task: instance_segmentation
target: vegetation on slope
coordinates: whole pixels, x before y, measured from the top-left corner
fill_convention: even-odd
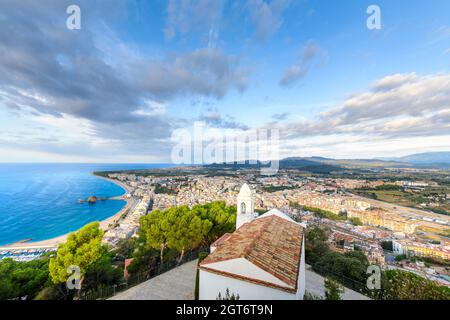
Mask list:
[[[363,252],[357,251],[342,253],[331,251],[327,242],[329,229],[317,227],[312,227],[307,232],[306,245],[305,249],[306,257],[306,262],[312,266],[313,270],[325,276],[329,276],[347,287],[364,293],[375,299],[386,300],[450,300],[450,288],[436,284],[436,283],[412,273],[400,270],[392,270],[382,271],[381,278],[381,290],[368,290],[366,286],[367,276],[366,272],[369,264]]]

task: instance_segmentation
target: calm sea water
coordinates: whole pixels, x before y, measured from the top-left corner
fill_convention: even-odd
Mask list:
[[[78,229],[90,222],[103,220],[115,214],[125,206],[126,202],[121,200],[100,201],[95,204],[79,203],[77,199],[85,199],[92,195],[99,197],[112,197],[124,194],[125,190],[113,183],[96,177],[90,174],[94,171],[124,170],[167,167],[171,165],[158,164],[17,164],[0,164],[0,245],[8,244],[27,239],[34,241],[40,241],[59,236]]]

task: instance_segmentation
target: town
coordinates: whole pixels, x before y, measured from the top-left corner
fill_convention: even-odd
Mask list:
[[[242,170],[234,175],[205,173],[197,167],[165,170],[150,173],[137,171],[130,173],[117,172],[101,174],[126,186],[128,193],[126,197],[132,198],[135,203],[121,220],[105,234],[104,241],[113,247],[121,240],[134,236],[139,226],[139,218],[152,210],[161,210],[184,205],[191,207],[198,204],[204,204],[215,201],[223,201],[228,205],[234,205],[241,185],[247,182],[255,192],[255,211],[262,213],[274,208],[278,208],[296,220],[305,223],[309,226],[324,226],[330,230],[329,243],[338,253],[357,250],[364,252],[370,262],[387,269],[402,269],[415,273],[440,284],[450,286],[450,275],[448,264],[450,257],[450,240],[448,236],[450,228],[450,216],[414,208],[401,206],[360,196],[351,190],[356,190],[385,187],[395,185],[406,188],[424,188],[430,185],[436,186],[435,182],[396,181],[372,180],[307,176],[298,176],[282,171],[277,176],[265,177],[249,170]],[[450,202],[449,194],[444,194],[445,201]]]

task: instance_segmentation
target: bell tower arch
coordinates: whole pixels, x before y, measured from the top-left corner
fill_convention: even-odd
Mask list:
[[[241,188],[237,198],[237,208],[236,229],[237,229],[244,224],[253,220],[254,216],[254,211],[253,192],[247,184],[244,184]]]

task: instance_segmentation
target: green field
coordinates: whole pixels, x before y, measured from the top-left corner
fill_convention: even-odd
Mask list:
[[[378,200],[403,206],[412,207],[420,209],[426,209],[441,214],[450,215],[450,204],[448,199],[446,200],[444,194],[450,194],[450,189],[448,186],[432,187],[428,187],[420,191],[405,190],[401,187],[386,185],[381,187],[372,189],[356,189],[352,191],[361,196]],[[426,204],[437,203],[440,205],[433,207],[429,206],[423,207],[419,205],[424,203]]]

